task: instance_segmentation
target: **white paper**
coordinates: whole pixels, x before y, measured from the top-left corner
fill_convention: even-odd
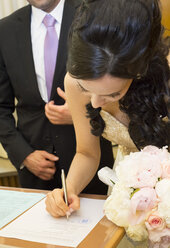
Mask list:
[[[31,207],[40,200],[45,197],[45,194],[36,193],[22,192],[13,191],[7,190],[0,190],[0,228],[2,228],[2,227],[10,222],[25,211]]]
[[[81,206],[80,210],[75,212],[70,216],[68,221],[65,217],[59,218],[55,218],[49,215],[45,209],[45,201],[44,199],[38,203],[36,205],[0,231],[0,236],[9,237],[38,242],[56,245],[75,247],[81,242],[100,220],[103,216],[103,208],[104,200],[89,199],[85,198],[80,199]]]

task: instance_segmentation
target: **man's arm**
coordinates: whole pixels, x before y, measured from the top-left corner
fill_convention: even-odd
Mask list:
[[[20,132],[17,130],[15,120],[13,116],[13,113],[15,109],[14,97],[14,93],[7,71],[7,69],[4,63],[1,53],[0,54],[0,141],[5,149],[8,155],[8,156],[11,161],[16,167],[18,169],[25,158],[29,154],[33,152],[33,148],[29,145]]]
[[[50,180],[55,172],[55,162],[59,158],[45,151],[34,150],[24,138],[20,132],[17,129],[14,117],[13,118],[13,113],[15,109],[14,98],[14,92],[4,62],[0,53],[0,128],[0,141],[5,149],[7,153],[9,158],[16,168],[20,169],[22,163],[35,175],[40,178],[44,180]]]

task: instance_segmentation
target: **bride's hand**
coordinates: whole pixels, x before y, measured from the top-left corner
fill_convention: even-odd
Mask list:
[[[64,194],[63,189],[54,189],[52,192],[48,193],[45,201],[46,205],[46,210],[54,217],[59,218],[57,217],[68,215],[68,216],[74,211],[79,209],[80,207],[80,201],[78,196],[72,193],[68,193],[68,202],[69,206],[68,207],[64,201]]]

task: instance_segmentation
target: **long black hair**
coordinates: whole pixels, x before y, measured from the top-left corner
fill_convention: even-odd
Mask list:
[[[170,89],[168,82],[170,79],[170,71],[166,57],[167,57],[169,50],[162,38],[164,29],[161,24],[161,17],[160,4],[158,0],[83,0],[71,28],[69,39],[69,48],[67,68],[69,72],[74,78],[86,80],[87,79],[96,79],[108,74],[115,77],[133,79],[133,81],[127,93],[119,102],[121,110],[127,114],[130,120],[129,127],[129,134],[136,145],[139,149],[150,144],[160,147],[164,145],[170,145],[170,124],[168,118],[165,122],[164,117],[169,116],[167,105],[170,95],[169,96]],[[91,119],[92,131],[93,135],[101,135],[104,128],[104,123],[101,118],[100,113],[100,108],[94,110],[90,103],[87,107],[88,114]]]

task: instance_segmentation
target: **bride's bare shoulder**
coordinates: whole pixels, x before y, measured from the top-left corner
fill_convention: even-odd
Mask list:
[[[84,95],[77,81],[77,79],[73,78],[68,72],[65,77],[64,84],[66,94],[69,100],[70,99],[75,99],[83,104],[87,104],[90,100],[90,96],[85,94]]]
[[[65,77],[64,82],[65,88],[76,88],[77,84],[77,80],[74,78],[68,73],[67,73]]]

